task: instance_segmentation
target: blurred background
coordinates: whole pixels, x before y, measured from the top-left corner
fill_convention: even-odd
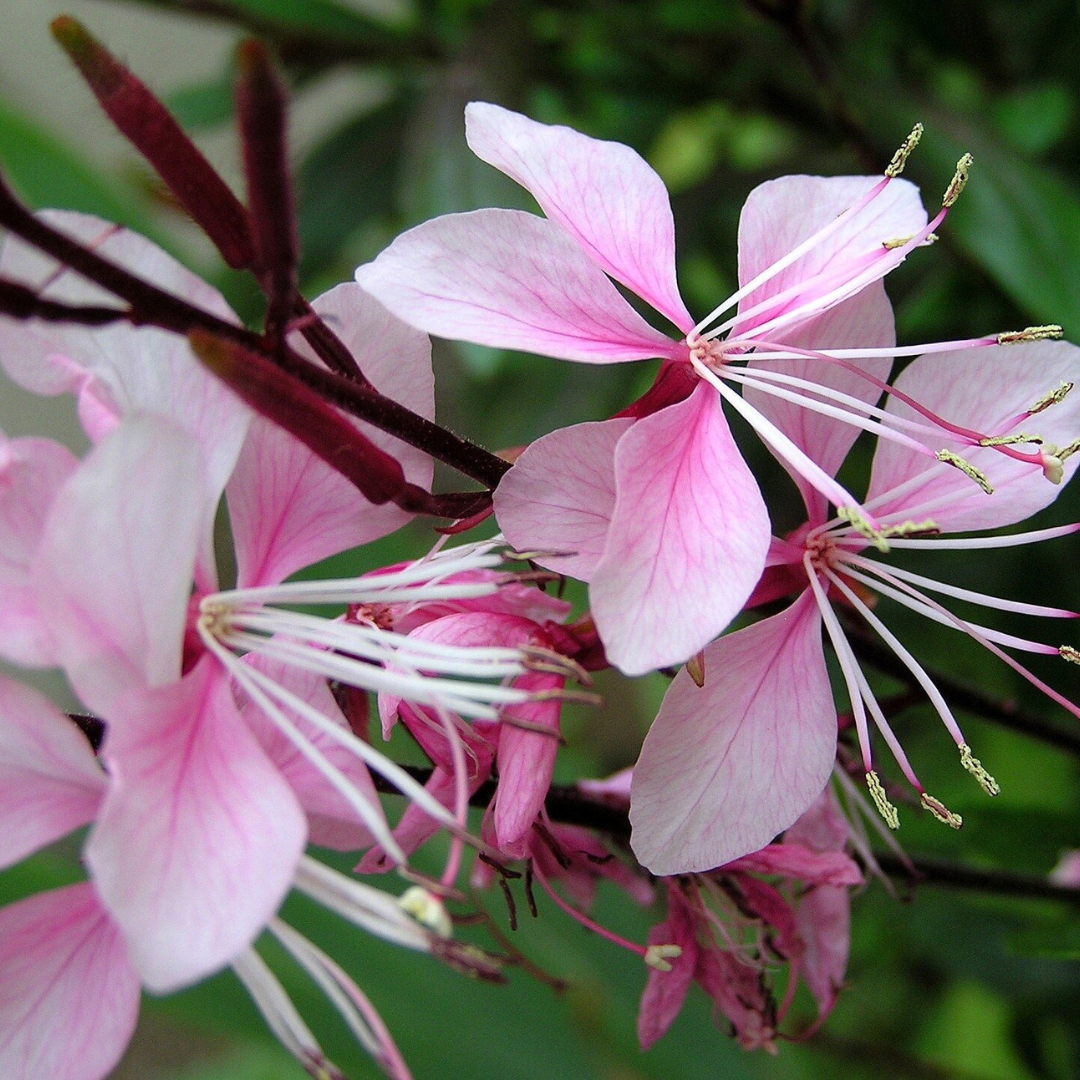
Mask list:
[[[682,292],[699,315],[734,289],[738,211],[752,187],[776,175],[878,173],[917,119],[928,129],[906,172],[934,208],[964,149],[976,157],[971,181],[935,246],[918,251],[888,280],[901,342],[934,341],[1057,321],[1080,343],[1080,10],[1066,0],[939,0],[932,4],[861,0],[380,0],[4,0],[0,55],[0,165],[29,203],[89,211],[145,232],[220,287],[245,320],[260,317],[255,285],[223,268],[98,108],[47,31],[54,15],[73,14],[163,97],[229,181],[241,190],[232,122],[233,48],[244,34],[257,33],[276,45],[295,93],[292,141],[308,297],[348,278],[402,229],[436,214],[493,205],[534,208],[522,190],[469,154],[461,115],[466,101],[485,99],[638,148],[672,190]],[[386,948],[294,901],[285,914],[340,959],[375,1001],[419,1078],[745,1078],[890,1077],[932,1080],[1073,1080],[1080,1075],[1080,908],[934,887],[888,889],[875,880],[855,900],[849,986],[825,1028],[806,1041],[782,1043],[777,1057],[740,1052],[696,993],[670,1033],[645,1055],[636,1048],[633,1017],[646,973],[637,959],[589,936],[547,905],[516,934],[521,951],[572,986],[561,996],[516,970],[505,987],[477,984],[430,961]],[[911,707],[897,722],[898,734],[930,789],[966,819],[956,834],[906,808],[899,838],[911,853],[1045,876],[1065,850],[1080,847],[1080,725],[965,640],[889,611],[890,623],[923,659],[1051,726],[1055,745],[978,716],[962,716],[970,743],[1004,788],[992,805],[956,765],[955,751],[930,709]],[[435,348],[440,421],[494,449],[522,444],[558,426],[611,415],[652,381],[651,364],[600,369],[441,343]],[[127,1080],[278,1080],[301,1072],[271,1037],[229,973],[188,992],[145,1005],[135,1042],[116,1075]],[[1074,537],[1030,549],[926,557],[921,570],[982,591],[1080,609],[1080,543]],[[600,776],[632,762],[667,682],[659,675],[641,681],[602,677],[603,708],[570,716],[559,777]],[[0,427],[10,435],[47,432],[79,444],[69,402],[37,400],[6,383],[0,393]],[[352,1078],[378,1075],[301,978],[282,961],[277,967],[331,1054]],[[0,875],[2,900],[79,877],[70,846]],[[766,484],[777,532],[798,524],[794,490],[755,439],[741,441]],[[362,569],[427,549],[432,534],[419,526],[343,560],[335,570]],[[658,915],[602,892],[597,917],[639,941]],[[1060,662],[1031,666],[1074,701],[1080,699],[1080,672]],[[1080,519],[1080,490],[1067,491],[1035,526]],[[845,480],[865,478],[872,447],[859,443]],[[1080,643],[1062,627],[1027,629],[1054,642]],[[809,1002],[798,998],[795,1015],[809,1020]]]

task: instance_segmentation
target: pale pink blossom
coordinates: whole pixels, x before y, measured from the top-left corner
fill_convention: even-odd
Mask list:
[[[1078,708],[1035,678],[1001,648],[1056,655],[1058,647],[990,629],[953,615],[928,592],[1020,614],[1071,619],[1076,614],[1061,609],[1005,600],[943,584],[867,556],[868,538],[848,521],[828,518],[820,501],[808,497],[809,523],[773,546],[756,602],[799,593],[788,609],[711,643],[703,652],[705,683],[699,687],[685,670],[677,676],[646,739],[634,773],[631,812],[634,849],[642,863],[658,874],[705,870],[754,850],[791,825],[819,794],[829,777],[836,751],[837,717],[821,642],[823,626],[833,646],[846,684],[871,795],[893,828],[899,821],[874,768],[868,719],[872,720],[927,810],[954,827],[960,819],[924,790],[861,672],[834,607],[839,604],[859,617],[892,649],[926,693],[957,746],[962,766],[992,795],[998,786],[971,751],[951,710],[914,656],[898,641],[864,599],[868,588],[974,638],[1077,716]],[[866,504],[882,525],[878,547],[978,550],[1034,541],[1076,531],[1074,526],[1011,536],[952,539],[940,534],[1012,525],[1052,502],[1061,489],[1045,481],[1039,461],[1000,454],[994,445],[968,452],[968,466],[994,494],[988,494],[961,469],[884,440],[877,448]],[[897,390],[957,424],[1036,447],[1046,453],[1070,445],[1080,425],[1080,401],[1057,390],[1080,379],[1080,349],[1061,342],[1037,342],[920,357],[897,378]],[[796,435],[807,444],[838,438],[831,419],[819,415]],[[900,420],[915,415],[904,399],[891,397],[885,411]],[[1059,478],[1072,477],[1077,461],[1066,455]],[[1070,660],[1078,655],[1068,647],[1059,650]]]
[[[858,513],[856,501],[831,477],[829,457],[817,464],[759,406],[725,385],[733,363],[753,351],[752,369],[775,355],[813,387],[796,395],[803,405],[820,407],[814,387],[873,401],[891,366],[892,318],[879,280],[930,234],[915,188],[895,178],[896,166],[884,178],[787,178],[760,187],[749,198],[740,228],[740,291],[696,325],[677,292],[673,219],[662,181],[632,149],[533,121],[490,104],[474,103],[466,110],[467,139],[476,154],[527,187],[545,212],[546,219],[515,211],[489,210],[438,218],[406,233],[356,277],[400,317],[443,336],[596,364],[659,357],[664,363],[655,389],[619,418],[553,432],[527,449],[496,492],[496,512],[510,541],[522,549],[548,552],[545,564],[589,581],[592,611],[611,662],[631,675],[686,659],[719,633],[741,608],[761,571],[767,551],[767,515],[756,485],[732,440],[719,403],[723,400],[748,420],[802,481],[832,503]],[[612,278],[648,301],[680,333],[675,340],[651,326],[619,295]],[[828,347],[848,352],[842,361],[808,362],[790,349]],[[736,306],[734,318],[708,329],[725,309]]]

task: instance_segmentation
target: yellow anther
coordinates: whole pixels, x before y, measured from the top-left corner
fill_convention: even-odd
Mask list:
[[[887,553],[889,549],[884,536],[881,531],[877,529],[854,507],[838,507],[837,512],[838,518],[849,523],[856,532],[869,541],[882,553]]]
[[[1073,388],[1074,384],[1071,382],[1062,382],[1058,388],[1036,401],[1027,411],[1031,414],[1035,414],[1043,411],[1053,405],[1061,402]]]
[[[884,241],[882,245],[886,250],[893,250],[904,246],[912,240],[915,234],[912,234],[905,237],[900,237]],[[917,246],[930,246],[939,239],[937,233],[928,233]]]
[[[883,526],[881,532],[883,536],[890,538],[904,538],[937,535],[941,532],[939,525],[930,519],[921,522],[907,521],[892,525]]]
[[[971,749],[967,744],[959,744],[960,758],[962,767],[973,776],[988,795],[995,796],[1000,793],[1000,786],[994,777],[984,768],[979,760],[973,756]]]
[[[1057,340],[1063,338],[1063,328],[1055,324],[1028,327],[1020,331],[998,333],[996,340],[998,345],[1008,345],[1045,340]]]
[[[866,780],[869,792],[878,810],[888,827],[894,831],[899,829],[900,823],[897,809],[888,799],[883,786],[875,771],[866,772]]]
[[[1010,445],[1025,443],[1040,445],[1045,441],[1041,436],[1021,432],[1014,435],[1006,435],[994,437],[986,437],[979,440],[979,445],[983,447],[990,447]]]
[[[917,122],[907,137],[895,153],[884,173],[886,177],[895,178],[901,174],[908,158],[922,137],[924,129],[921,122]]]
[[[949,208],[954,204],[962,192],[968,181],[970,168],[973,163],[973,159],[970,153],[965,153],[958,161],[954,175],[943,197],[942,204],[944,208]]]
[[[452,921],[441,900],[430,891],[420,886],[411,886],[401,896],[398,901],[400,907],[419,923],[444,940],[451,938],[453,931]]]
[[[682,948],[675,944],[655,944],[648,947],[645,952],[643,957],[645,964],[661,972],[668,972],[672,970],[672,965],[667,961],[681,956]]]
[[[936,452],[935,457],[940,461],[956,467],[976,483],[988,494],[993,494],[994,490],[987,478],[981,471],[972,465],[959,455],[945,448]]]
[[[954,829],[961,829],[963,822],[961,816],[949,810],[938,800],[923,791],[920,797],[921,804],[938,820]]]
[[[1066,660],[1076,664],[1080,664],[1080,650],[1068,645],[1063,645],[1059,647],[1059,654]]]
[[[1058,450],[1055,456],[1063,462],[1080,450],[1080,438],[1075,439]]]

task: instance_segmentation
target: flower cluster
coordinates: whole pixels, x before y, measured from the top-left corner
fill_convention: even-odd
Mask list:
[[[528,189],[545,215],[494,209],[437,218],[406,232],[348,282],[309,303],[297,293],[287,191],[257,111],[281,106],[262,53],[247,48],[239,98],[250,208],[185,187],[186,206],[234,265],[252,270],[269,301],[264,332],[246,331],[220,295],[139,235],[81,214],[24,212],[0,186],[0,221],[12,231],[0,254],[0,361],[11,378],[35,394],[74,394],[89,449],[81,458],[47,438],[3,439],[0,454],[0,656],[21,668],[61,670],[81,705],[69,715],[15,678],[0,677],[0,866],[7,867],[80,828],[85,881],[0,908],[0,1073],[96,1080],[115,1066],[135,1025],[140,991],[170,993],[231,965],[279,1038],[314,1077],[339,1076],[253,943],[265,930],[313,978],[388,1076],[408,1077],[406,1064],[370,1001],[341,965],[277,916],[286,893],[295,888],[364,930],[482,977],[498,978],[500,959],[454,937],[463,880],[504,891],[540,886],[569,917],[642,956],[647,973],[638,1030],[644,1048],[663,1036],[696,980],[746,1048],[774,1049],[801,978],[823,1019],[834,1005],[847,969],[849,891],[876,865],[861,824],[841,814],[831,777],[851,808],[874,806],[891,829],[901,820],[871,741],[880,736],[924,809],[952,827],[961,819],[922,786],[858,660],[857,642],[876,634],[936,709],[965,769],[990,796],[999,791],[931,677],[875,610],[880,596],[972,637],[1077,717],[1080,709],[1024,668],[1011,653],[1080,654],[960,618],[935,596],[1041,618],[1072,619],[1076,613],[957,588],[888,561],[893,549],[985,549],[1052,539],[1078,526],[994,536],[1051,504],[1080,461],[1080,352],[1054,326],[918,346],[899,346],[882,278],[935,235],[968,180],[965,156],[932,215],[901,173],[922,132],[917,127],[880,177],[782,177],[751,192],[739,228],[739,289],[697,322],[676,286],[673,217],[662,181],[634,151],[479,102],[466,110],[467,141],[475,153]],[[511,466],[435,424],[429,334],[593,364],[659,360],[653,387],[617,415],[554,431],[530,444]],[[589,672],[610,665],[629,677],[680,665],[633,767],[609,781],[552,787],[565,700],[593,701]],[[319,576],[322,561],[386,536],[419,515],[449,519],[444,533],[465,532],[493,511],[502,535],[469,543],[439,541],[424,558],[338,579]],[[806,523],[781,537],[727,420],[745,419],[790,474],[805,503]],[[665,910],[644,944],[625,940],[588,914],[599,881]],[[861,432],[877,440],[869,483],[859,498],[836,478]],[[487,486],[485,491],[433,494],[434,457]],[[408,770],[377,746],[400,727],[430,764]],[[122,131],[159,106],[128,82],[130,106],[113,105]],[[446,839],[442,873],[421,875],[412,858],[435,835]],[[588,583],[589,612],[578,613],[550,587],[565,576]],[[307,845],[356,853],[356,877],[330,869]],[[95,78],[132,79],[109,58],[93,53]],[[649,323],[618,289],[640,296],[675,333]],[[839,706],[826,662],[826,641],[839,668]],[[846,721],[858,745],[837,745]],[[413,884],[397,896],[391,870]]]

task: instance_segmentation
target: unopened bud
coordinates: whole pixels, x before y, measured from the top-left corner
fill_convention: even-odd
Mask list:
[[[681,956],[682,948],[675,944],[656,944],[648,946],[643,957],[645,964],[661,972],[668,972],[672,970],[672,965],[667,961]]]
[[[916,122],[911,131],[894,155],[884,173],[886,177],[895,178],[901,174],[906,164],[908,158],[919,142],[924,132],[924,128],[922,122]]]
[[[924,808],[930,812],[937,820],[955,829],[960,829],[963,823],[962,816],[949,810],[938,800],[923,791],[920,797],[920,801]]]

